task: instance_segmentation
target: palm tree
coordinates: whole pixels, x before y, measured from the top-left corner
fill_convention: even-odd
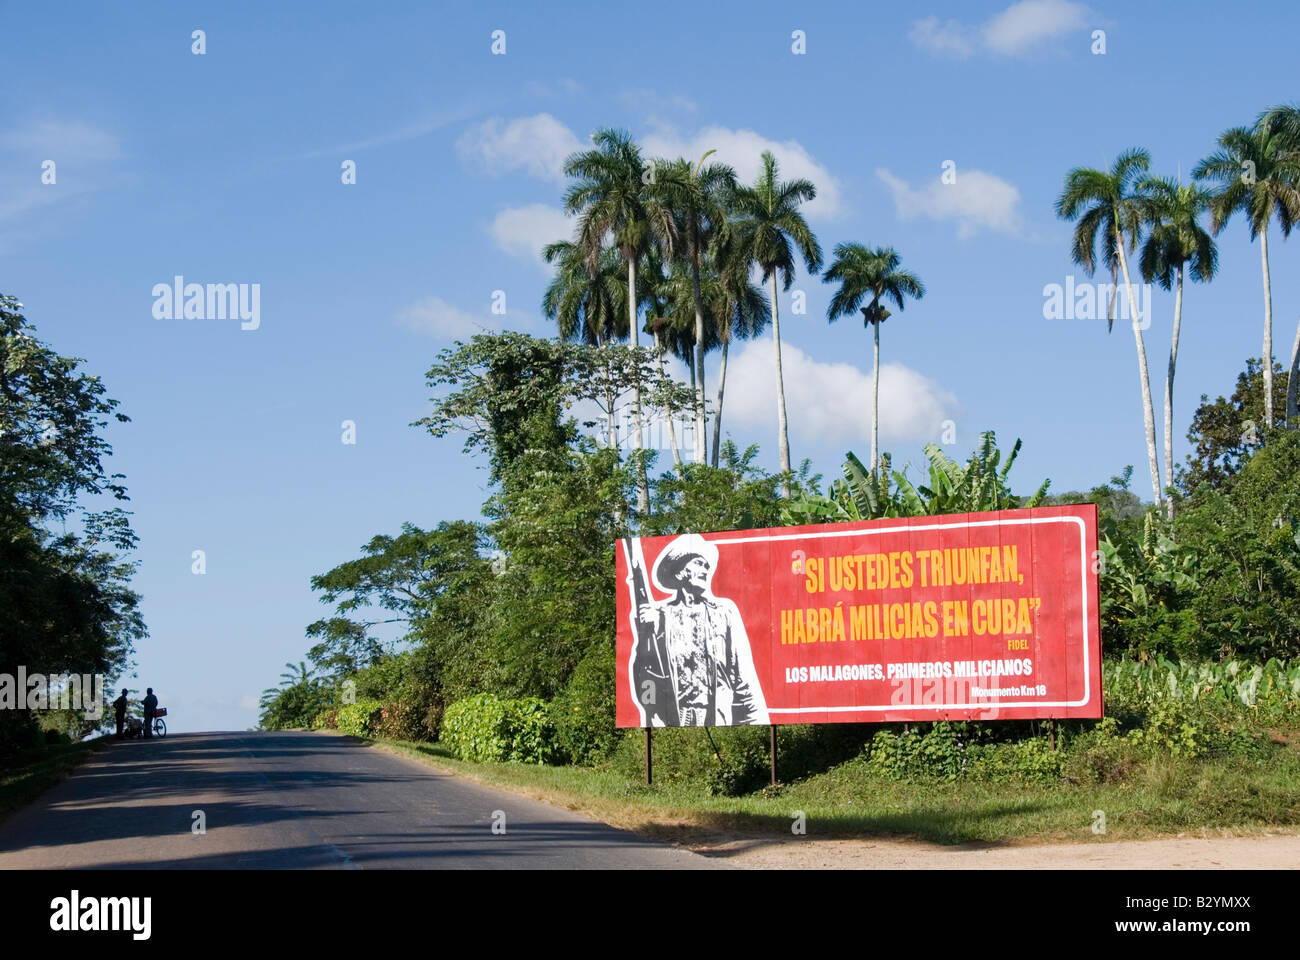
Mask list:
[[[787,498],[790,494],[789,477],[791,472],[786,407],[783,383],[777,283],[777,274],[781,275],[784,290],[793,284],[796,256],[801,257],[809,273],[819,273],[822,263],[822,253],[818,241],[799,210],[799,205],[816,197],[816,187],[806,179],[779,182],[777,161],[769,151],[762,154],[763,169],[752,187],[738,188],[732,199],[734,240],[744,256],[756,262],[762,271],[762,280],[771,282],[771,310],[775,357],[775,369],[778,415],[778,441],[783,493]]]
[[[1164,433],[1165,489],[1173,485],[1173,388],[1180,334],[1185,269],[1190,262],[1192,279],[1209,282],[1217,272],[1217,247],[1210,235],[1199,223],[1199,218],[1208,208],[1211,198],[1209,191],[1197,185],[1182,185],[1179,181],[1166,178],[1146,177],[1138,185],[1137,190],[1145,199],[1150,232],[1141,252],[1140,269],[1146,283],[1157,282],[1167,291],[1176,283],[1175,308],[1164,400]],[[1171,497],[1168,504],[1169,518],[1173,518],[1174,504]]]
[[[544,250],[545,262],[556,265],[556,273],[544,293],[542,308],[544,315],[557,323],[559,335],[562,339],[600,347],[627,336],[626,288],[621,277],[622,261],[619,250],[608,246],[602,251],[593,274],[588,261],[573,242],[561,241],[548,245]],[[607,438],[612,449],[618,444],[613,395],[606,395],[606,411],[608,415]]]
[[[665,272],[666,258],[659,244],[652,244],[646,258],[645,269],[638,272],[639,300],[645,306],[647,329],[653,335],[656,360],[660,377],[666,379],[663,357],[670,336],[676,340],[670,315],[670,299]],[[676,409],[665,409],[674,466],[680,476],[684,473],[675,427]]]
[[[1248,221],[1251,240],[1259,237],[1264,291],[1264,333],[1262,353],[1264,374],[1264,415],[1266,426],[1271,429],[1275,424],[1273,404],[1272,302],[1268,250],[1268,228],[1275,215],[1284,236],[1288,236],[1300,213],[1300,193],[1296,186],[1300,164],[1294,143],[1283,124],[1268,121],[1262,116],[1253,128],[1239,127],[1226,130],[1218,139],[1219,149],[1198,164],[1193,176],[1218,183],[1219,189],[1211,202],[1212,228],[1216,236],[1235,212],[1241,211]]]
[[[646,190],[647,168],[636,143],[626,131],[603,128],[592,135],[594,148],[568,157],[564,174],[577,180],[565,193],[565,211],[579,216],[577,245],[588,262],[588,268],[594,275],[607,237],[611,235],[626,264],[628,324],[632,347],[639,347],[638,305],[636,276],[637,266],[653,239],[659,239],[670,252],[674,241],[674,223],[668,210],[655,200],[653,192]],[[639,515],[644,516],[649,510],[648,484],[642,451],[644,447],[639,384],[633,384],[633,424]]]
[[[729,345],[733,338],[750,339],[761,333],[772,319],[772,308],[767,298],[750,280],[752,262],[736,247],[722,247],[716,255],[719,264],[716,330],[722,349],[713,432],[712,465],[718,467],[720,459],[722,416],[726,379]]]
[[[722,354],[712,436],[712,464],[718,466],[721,450],[720,423],[725,391],[729,343],[733,338],[748,339],[762,332],[770,318],[770,307],[761,290],[750,281],[749,264],[741,260],[723,260],[721,271],[716,267],[717,259],[715,254],[707,259],[700,274],[700,312],[704,320],[700,328],[705,336],[700,344],[696,339],[695,283],[693,274],[678,262],[664,279],[659,289],[663,298],[663,334],[677,355],[690,365],[698,358],[721,348]],[[695,368],[691,366],[692,388],[698,385]]]
[[[1116,258],[1123,273],[1136,344],[1143,404],[1144,422],[1154,500],[1157,509],[1163,501],[1146,351],[1125,251],[1135,250],[1144,221],[1145,202],[1134,191],[1135,182],[1150,168],[1150,154],[1145,149],[1133,148],[1119,155],[1109,169],[1074,168],[1067,175],[1064,188],[1055,205],[1058,217],[1078,221],[1072,240],[1072,259],[1092,275],[1097,267],[1096,246],[1100,234],[1105,258]]]
[[[700,277],[700,311],[703,321],[698,327],[703,336],[702,342],[697,335],[695,288],[695,278],[688,264],[679,259],[668,263],[659,288],[663,299],[665,324],[661,329],[666,345],[687,367],[690,373],[690,385],[695,398],[693,405],[697,411],[702,391],[697,359],[721,346],[718,338],[717,277],[711,263],[706,263]],[[701,432],[697,421],[693,432],[695,441]]]
[[[828,304],[827,317],[830,322],[860,310],[864,318],[864,325],[872,326],[874,341],[871,452],[871,468],[873,477],[878,477],[878,408],[880,367],[879,326],[891,315],[881,300],[892,300],[901,312],[907,296],[918,300],[924,296],[925,289],[921,280],[913,274],[899,269],[900,257],[892,247],[869,248],[858,243],[842,243],[835,246],[833,262],[823,277],[824,282],[840,282],[840,287]],[[869,296],[871,301],[863,308],[862,303]]]
[[[1271,108],[1259,118],[1256,125],[1266,125],[1285,141],[1285,152],[1293,159],[1300,155],[1300,104],[1290,104]],[[1288,428],[1300,427],[1300,412],[1297,408],[1300,383],[1300,322],[1298,322],[1289,368],[1286,399],[1286,417]],[[1291,185],[1297,185],[1293,170],[1290,175]]]
[[[287,671],[281,673],[281,687],[303,685],[316,680],[314,667],[308,667],[304,661],[300,661],[296,666],[290,662],[286,662]]]
[[[683,158],[658,166],[656,173],[656,194],[672,214],[679,243],[678,252],[689,268],[692,280],[695,345],[693,363],[696,391],[694,445],[695,463],[705,463],[707,446],[704,364],[705,326],[701,274],[710,247],[727,226],[727,202],[737,187],[735,170],[726,164],[714,163],[705,166],[705,161],[714,151],[710,150],[704,154],[693,170],[689,161]]]

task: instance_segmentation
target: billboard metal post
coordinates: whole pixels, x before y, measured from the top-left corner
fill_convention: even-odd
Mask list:
[[[1050,747],[1052,751],[1056,751],[1056,735],[1055,718],[1049,718],[1049,737]]]
[[[651,727],[647,726],[645,729],[645,770],[646,784],[651,786],[652,780],[652,740]]]
[[[771,786],[776,786],[778,782],[777,769],[777,747],[776,726],[771,724],[770,729],[771,782]]]

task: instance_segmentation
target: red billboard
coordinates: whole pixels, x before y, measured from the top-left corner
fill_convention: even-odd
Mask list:
[[[1100,717],[1102,713],[1095,505],[1086,505],[629,539],[617,542],[617,725],[623,727]]]

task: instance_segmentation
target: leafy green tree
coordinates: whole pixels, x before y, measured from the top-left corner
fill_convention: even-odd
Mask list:
[[[611,246],[603,249],[594,269],[573,243],[563,241],[548,245],[543,253],[546,263],[556,265],[556,273],[544,295],[542,307],[545,316],[557,323],[560,339],[602,347],[627,336],[627,288],[621,277],[622,262],[618,251]],[[606,395],[605,403],[609,447],[616,448],[618,443],[614,396]]]
[[[335,605],[336,615],[313,622],[307,629],[307,635],[318,640],[309,653],[311,660],[335,675],[350,674],[378,660],[384,653],[384,644],[370,633],[373,628],[383,625],[402,625],[409,634],[416,622],[427,617],[469,567],[487,567],[481,552],[487,545],[481,525],[465,521],[445,521],[429,532],[406,522],[398,536],[378,535],[362,548],[363,555],[311,579],[312,589],[321,593],[320,602]]]
[[[1099,507],[1099,517],[1103,523],[1109,519],[1117,523],[1136,524],[1135,532],[1140,534],[1143,521],[1150,509],[1130,488],[1133,468],[1129,464],[1118,474],[1111,477],[1107,482],[1092,488],[1087,492],[1069,491],[1047,496],[1043,505],[1065,505],[1081,503],[1093,503]]]
[[[86,510],[82,498],[103,495],[119,502],[128,499],[120,475],[107,473],[103,462],[112,452],[101,431],[112,421],[127,422],[98,377],[82,372],[82,359],[61,356],[38,338],[15,297],[0,294],[0,612],[0,672],[14,673],[19,664],[50,674],[68,672],[119,675],[128,667],[135,641],[146,635],[137,595],[129,586],[136,565],[127,558],[137,542],[124,509]],[[0,754],[7,755],[24,744],[36,725],[27,711],[0,711]]]
[[[1139,183],[1137,189],[1144,196],[1150,232],[1141,252],[1140,269],[1146,282],[1158,282],[1165,291],[1175,286],[1175,308],[1164,400],[1164,424],[1165,488],[1174,486],[1173,431],[1173,390],[1182,318],[1184,275],[1189,263],[1193,280],[1209,282],[1217,272],[1217,247],[1209,234],[1198,222],[1212,200],[1209,191],[1195,184],[1185,185],[1169,178],[1147,177]],[[1173,517],[1174,501],[1169,499],[1169,517]]]
[[[1133,148],[1119,155],[1108,170],[1075,167],[1067,175],[1064,187],[1056,202],[1056,214],[1065,220],[1078,220],[1072,242],[1072,259],[1093,275],[1098,262],[1097,241],[1102,240],[1102,260],[1109,265],[1117,262],[1123,274],[1135,338],[1142,394],[1144,423],[1154,501],[1158,508],[1162,502],[1161,475],[1158,458],[1153,407],[1142,325],[1134,296],[1126,252],[1136,248],[1145,220],[1146,202],[1134,187],[1150,166],[1150,154],[1145,149]],[[1113,312],[1108,315],[1108,328],[1113,316]]]
[[[499,668],[498,688],[486,692],[551,699],[564,689],[577,666],[596,644],[613,644],[614,593],[610,587],[614,540],[629,534],[623,517],[613,509],[635,480],[617,461],[616,451],[594,448],[589,439],[579,437],[571,422],[555,425],[541,418],[527,452],[510,466],[485,508],[490,534],[502,553],[492,608],[484,631],[492,656]]]
[[[1178,542],[1196,556],[1197,573],[1185,602],[1196,628],[1201,655],[1250,658],[1260,663],[1273,656],[1285,660],[1300,656],[1300,431],[1277,431],[1266,444],[1247,459],[1221,490],[1209,489],[1204,497],[1180,513],[1175,533]]]
[[[754,464],[759,449],[755,444],[741,452],[730,440],[721,445],[721,465],[689,464],[682,475],[664,474],[655,485],[654,511],[642,529],[642,535],[661,535],[697,531],[762,528],[782,525],[782,501],[778,495],[780,476],[769,474]],[[797,482],[801,490],[815,485],[815,479],[808,476],[808,466],[806,460]]]
[[[1275,426],[1273,392],[1272,302],[1268,246],[1268,229],[1275,218],[1284,237],[1288,236],[1300,213],[1300,159],[1295,142],[1286,128],[1262,118],[1252,127],[1236,127],[1223,132],[1218,139],[1219,149],[1201,161],[1194,170],[1194,177],[1211,181],[1219,186],[1211,203],[1212,226],[1216,236],[1235,213],[1241,212],[1248,224],[1251,240],[1259,239],[1264,293],[1264,333],[1262,350],[1264,383],[1264,424],[1268,430]]]
[[[468,343],[459,343],[440,352],[425,379],[434,392],[432,412],[411,424],[427,429],[435,438],[464,433],[466,454],[483,453],[489,459],[491,482],[498,483],[509,466],[525,452],[538,417],[548,418],[556,431],[567,410],[584,399],[598,404],[638,387],[642,401],[664,410],[685,409],[691,398],[663,371],[655,356],[645,348],[610,345],[598,348],[584,344],[544,339],[513,332],[475,335]]]
[[[834,260],[824,276],[824,282],[838,282],[841,286],[831,299],[826,315],[830,322],[861,309],[865,326],[872,327],[874,340],[871,454],[873,476],[878,474],[878,413],[880,368],[879,355],[879,327],[891,315],[882,302],[889,299],[902,311],[907,297],[920,300],[925,294],[924,285],[916,275],[898,268],[902,260],[892,247],[870,249],[857,243],[841,243],[834,249]],[[861,305],[869,296],[871,301],[865,306]]]
[[[1186,456],[1186,466],[1178,472],[1177,483],[1185,497],[1195,497],[1202,484],[1214,490],[1224,490],[1230,478],[1239,471],[1246,461],[1264,442],[1264,379],[1260,361],[1252,357],[1246,361],[1246,370],[1239,374],[1231,398],[1220,396],[1212,401],[1203,393],[1186,437],[1193,446],[1193,453]],[[1273,408],[1279,408],[1283,401],[1283,385],[1276,376],[1282,369],[1275,362],[1273,382]]]
[[[763,168],[754,185],[737,189],[731,201],[734,239],[742,257],[758,264],[763,280],[771,282],[771,311],[775,356],[775,382],[778,411],[778,450],[781,473],[788,475],[791,471],[786,404],[783,384],[777,279],[779,273],[785,290],[789,290],[793,282],[797,258],[802,258],[808,273],[818,273],[822,264],[822,252],[816,237],[799,210],[800,205],[816,198],[816,187],[806,179],[780,181],[777,160],[767,151],[762,154]],[[790,495],[789,481],[783,481],[783,494]]]

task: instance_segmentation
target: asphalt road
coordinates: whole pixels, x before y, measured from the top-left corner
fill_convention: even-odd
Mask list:
[[[0,825],[0,868],[196,868],[200,869],[357,868],[617,868],[622,869],[711,868],[718,862],[523,797],[469,782],[343,736],[308,733],[233,732],[171,735],[164,739],[115,743],[80,766],[70,777]],[[194,833],[195,811],[202,811],[206,833]]]

